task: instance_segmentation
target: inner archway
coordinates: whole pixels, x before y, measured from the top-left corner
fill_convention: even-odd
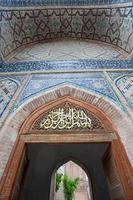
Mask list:
[[[68,158],[64,163],[54,171],[54,176],[51,177],[55,179],[51,181],[54,181],[54,186],[53,191],[54,189],[53,195],[54,193],[54,198],[52,199],[59,200],[63,200],[67,199],[67,196],[69,196],[70,191],[74,200],[91,200],[93,199],[92,194],[92,190],[91,181],[89,176],[86,172],[86,171],[81,164],[81,163],[73,158]],[[75,187],[73,190],[73,183]]]
[[[54,185],[52,188],[51,182],[51,178],[55,169],[55,166],[59,166],[60,164],[65,162],[70,154],[79,165],[84,167],[85,171],[90,178],[92,186],[92,195],[94,199],[101,199],[105,200],[109,199],[109,194],[105,176],[104,170],[102,166],[102,159],[109,146],[109,143],[89,144],[82,144],[78,143],[72,144],[73,143],[59,144],[38,144],[32,143],[34,144],[28,144],[26,150],[26,156],[28,160],[28,167],[23,186],[21,186],[21,197],[16,199],[25,200],[37,200],[35,199],[41,200],[43,199],[54,200],[54,193],[52,196],[52,191],[54,191]],[[91,155],[93,151],[93,157]],[[53,180],[54,183],[54,177]]]

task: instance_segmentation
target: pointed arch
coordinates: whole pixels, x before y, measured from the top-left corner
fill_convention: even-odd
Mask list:
[[[90,175],[89,170],[89,168],[88,170],[84,163],[81,163],[83,162],[78,159],[78,158],[71,156],[67,156],[69,157],[65,157],[65,158],[60,160],[57,165],[57,166],[54,167],[53,173],[56,171],[63,165],[70,161],[74,162],[76,164],[82,168],[85,172],[87,174],[88,178],[90,178],[89,175],[90,177],[89,173]]]
[[[86,167],[85,163],[82,163],[82,161],[76,157],[74,156],[75,157],[71,156],[67,156],[69,157],[65,157],[65,158],[60,160],[57,164],[53,170],[53,172],[51,178],[51,190],[53,190],[52,186],[54,185],[53,182],[54,182],[53,180],[55,179],[55,175],[56,173],[60,168],[61,167],[69,163],[69,162],[73,162],[75,164],[83,170],[87,177],[87,181],[89,186],[89,189],[88,189],[92,200],[93,197],[91,196],[93,196],[92,187],[91,175],[90,177],[91,173],[89,169],[89,168]],[[50,199],[54,198],[53,197],[53,192],[50,192]],[[63,174],[66,175],[68,174]]]
[[[132,124],[126,113],[122,112],[119,108],[111,102],[100,96],[93,93],[87,92],[86,90],[77,88],[69,85],[62,85],[64,86],[57,87],[40,95],[35,97],[24,104],[7,120],[1,132],[2,137],[0,145],[2,150],[4,151],[0,153],[4,156],[4,160],[2,161],[3,169],[6,167],[4,174],[2,170],[3,178],[2,177],[0,184],[0,190],[2,195],[6,195],[5,194],[8,189],[8,195],[10,195],[13,187],[12,183],[15,179],[17,171],[17,168],[20,164],[21,158],[24,152],[25,145],[22,140],[20,140],[21,135],[26,133],[29,129],[29,125],[33,123],[37,116],[39,116],[43,110],[43,112],[47,110],[51,107],[55,106],[66,100],[73,103],[77,104],[82,108],[84,108],[90,111],[96,116],[104,123],[106,127],[109,132],[116,132],[117,138],[111,142],[113,156],[118,168],[121,181],[128,197],[132,197],[133,191],[132,187],[133,181],[132,176],[133,178],[132,164],[131,166],[133,156],[131,151],[132,145],[129,141],[132,134]],[[6,149],[6,157],[5,154],[5,146],[4,142],[5,138],[8,143],[8,152]],[[8,182],[10,174],[12,174],[11,182],[9,184]],[[16,160],[14,170],[14,164],[13,160]],[[29,140],[31,143],[31,139],[29,135]],[[82,141],[80,138],[78,142]],[[130,182],[128,181],[130,176]],[[118,153],[121,152],[121,154]]]

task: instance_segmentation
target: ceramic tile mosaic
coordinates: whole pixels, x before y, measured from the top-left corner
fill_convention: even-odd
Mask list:
[[[14,106],[14,110],[15,109],[21,105],[23,103],[29,99],[42,92],[43,92],[47,91],[55,86],[61,85],[64,84],[72,85],[79,88],[82,88],[100,95],[109,99],[120,107],[122,108],[122,107],[116,95],[113,91],[109,84],[106,80],[102,73],[85,73],[67,74],[68,73],[62,74],[63,73],[59,74],[58,72],[58,74],[38,75],[33,75],[32,79],[29,82],[26,87],[17,101],[16,105]]]
[[[66,8],[51,7],[39,9],[32,8],[15,10],[2,10],[0,19],[1,35],[1,52],[5,60],[10,57],[10,55],[18,50],[18,48],[22,47],[27,44],[36,43],[34,42],[50,41],[54,39],[68,38],[77,39],[86,39],[98,41],[105,42],[118,47],[122,49],[129,54],[131,54],[133,50],[133,7],[129,7],[107,8],[89,8],[81,7],[83,8],[75,7],[71,8],[65,7]]]
[[[131,77],[131,75],[125,75],[119,78],[115,81],[115,83],[117,87],[125,98],[131,108],[133,108],[133,73]]]
[[[109,77],[113,80],[113,81],[121,77],[122,76],[127,75],[131,75],[132,76],[133,75],[133,71],[120,71],[114,72],[115,71],[112,72],[108,72]]]
[[[111,78],[114,82],[116,86],[119,90],[126,100],[130,108],[131,107],[133,110],[133,72],[128,71],[126,72],[114,72],[116,73],[112,72],[108,73]]]
[[[3,63],[1,63],[0,70],[1,74],[3,72],[15,72],[40,71],[45,71],[43,72],[50,71],[68,71],[80,70],[99,69],[133,69],[133,60],[111,60],[80,60],[76,61],[75,60],[71,61],[41,61],[16,63],[9,64]]]
[[[106,5],[113,4],[118,4],[132,2],[132,0],[1,0],[1,5],[4,6],[34,6],[51,5],[101,5],[108,4]]]
[[[19,87],[20,85],[21,83],[22,85],[25,78],[25,76],[20,75],[16,76],[12,75],[0,75],[0,117],[1,119],[2,115],[8,106],[8,105],[14,96],[14,95]]]
[[[18,82],[13,79],[9,78],[4,78],[6,79],[0,79],[0,118],[1,118],[3,113],[7,107],[9,103],[13,97],[15,93],[16,92],[19,85],[18,86]]]
[[[64,41],[59,41],[46,43],[40,44],[36,44],[17,52],[15,56],[9,61],[8,59],[8,62],[36,61],[36,60],[40,61],[41,60],[70,60],[89,59],[107,59],[111,60],[118,59],[123,59],[125,58],[123,54],[118,50],[105,44],[101,43],[94,42],[88,41],[90,42],[85,41],[67,40],[62,40]]]

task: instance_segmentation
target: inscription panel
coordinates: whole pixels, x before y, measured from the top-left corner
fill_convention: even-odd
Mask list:
[[[75,106],[71,104],[66,102],[66,103],[59,106],[52,110],[48,111],[48,112],[43,114],[34,124],[32,128],[32,130],[41,130],[39,131],[46,130],[85,130],[89,130],[104,129],[104,128],[101,122],[91,113],[87,111]],[[43,133],[42,131],[41,133]]]

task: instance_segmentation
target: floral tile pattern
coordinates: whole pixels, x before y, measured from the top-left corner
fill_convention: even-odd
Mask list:
[[[99,69],[133,69],[133,59],[131,60],[76,60],[70,61],[72,60],[62,61],[35,61],[23,62],[19,62],[8,64],[2,62],[0,65],[0,71],[1,73],[6,72],[35,72],[39,71],[43,72],[50,71],[69,71],[80,70]]]

